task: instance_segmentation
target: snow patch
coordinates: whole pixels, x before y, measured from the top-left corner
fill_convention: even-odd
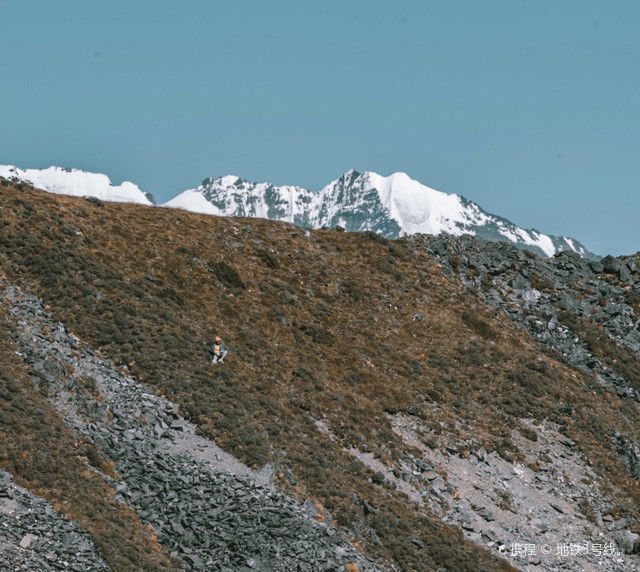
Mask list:
[[[203,196],[201,192],[191,189],[183,192],[161,206],[173,208],[177,208],[193,212],[214,215],[220,215],[224,214],[219,208],[214,205]]]
[[[222,177],[218,180],[223,187],[228,187],[233,185],[241,178],[235,175],[227,175]]]
[[[404,234],[409,235],[419,233],[432,234],[436,235],[445,232],[455,235],[460,235],[470,231],[463,228],[470,224],[481,224],[486,221],[488,217],[482,215],[479,209],[475,210],[463,205],[461,197],[455,194],[448,194],[428,187],[410,178],[406,173],[397,172],[388,177],[384,177],[369,171],[366,176],[370,186],[378,191],[381,203],[388,211],[391,217],[398,223]]]
[[[128,202],[149,205],[153,204],[142,190],[136,185],[127,181],[115,186],[105,174],[91,173],[79,170],[62,168],[53,166],[46,169],[22,169],[9,165],[0,165],[0,176],[9,179],[15,179],[30,183],[36,188],[52,193],[76,196],[91,196],[105,201]]]

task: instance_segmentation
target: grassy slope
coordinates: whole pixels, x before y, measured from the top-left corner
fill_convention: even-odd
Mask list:
[[[432,260],[409,241],[385,241],[372,236],[318,230],[310,239],[297,227],[266,221],[217,218],[166,209],[95,203],[6,186],[1,188],[0,266],[12,280],[32,287],[76,335],[133,370],[139,378],[181,404],[185,413],[225,448],[255,467],[270,461],[276,466],[281,486],[322,503],[343,526],[376,532],[356,539],[372,556],[392,557],[405,568],[496,569],[503,565],[391,489],[371,481],[372,473],[342,451],[345,446],[370,451],[393,467],[405,447],[392,432],[387,413],[403,412],[417,415],[439,433],[464,418],[467,430],[459,435],[473,446],[499,450],[507,459],[519,456],[509,437],[521,417],[548,418],[559,423],[607,479],[620,511],[629,515],[640,501],[637,488],[628,477],[610,441],[611,429],[638,437],[638,410],[540,350],[523,332],[466,293],[459,283],[445,278]],[[232,351],[225,367],[209,367],[207,349],[212,336],[220,331]],[[334,442],[316,430],[311,418],[323,420],[339,438]],[[561,417],[556,403],[571,402],[577,410],[573,420]]]

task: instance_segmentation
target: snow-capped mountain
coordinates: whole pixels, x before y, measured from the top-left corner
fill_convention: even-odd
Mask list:
[[[593,257],[579,242],[570,238],[547,235],[533,229],[523,229],[503,218],[486,212],[473,202],[459,195],[445,193],[428,187],[412,179],[406,173],[395,173],[387,177],[374,173],[351,170],[316,193],[297,186],[275,186],[268,183],[253,183],[232,175],[206,179],[196,188],[185,191],[163,205],[213,215],[255,217],[286,221],[312,228],[341,226],[348,231],[361,231],[370,230],[390,238],[419,233],[438,235],[443,232],[455,235],[470,234],[489,241],[509,241],[520,247],[548,257],[565,250],[575,251],[583,256]]]
[[[228,175],[216,179],[210,178],[204,180],[200,186],[195,189],[186,190],[163,205],[213,215],[254,217],[285,221],[304,226],[311,226],[310,212],[314,210],[319,195],[301,187],[293,186],[274,186],[268,183],[253,183],[232,175]]]
[[[78,196],[88,196],[107,201],[128,202],[150,205],[154,204],[152,195],[141,190],[137,185],[126,181],[119,185],[113,185],[108,177],[104,174],[92,173],[79,170],[62,168],[53,166],[45,169],[22,169],[9,165],[0,165],[0,177],[28,182],[39,189],[54,193]]]
[[[267,182],[254,183],[233,175],[205,179],[197,188],[186,190],[162,205],[211,215],[256,217],[284,221],[310,228],[342,226],[347,231],[372,231],[389,238],[420,233],[436,235],[444,232],[454,235],[470,234],[489,241],[507,241],[547,257],[566,250],[574,251],[583,256],[597,258],[572,238],[547,235],[533,229],[523,229],[503,218],[486,212],[473,202],[459,195],[446,193],[430,188],[402,173],[395,173],[387,177],[375,173],[350,170],[318,192],[313,192],[298,186],[275,186]],[[29,182],[35,187],[53,193],[94,197],[107,201],[129,202],[150,205],[154,204],[153,196],[129,181],[114,186],[107,175],[57,167],[42,169],[24,169],[0,164],[0,177]]]

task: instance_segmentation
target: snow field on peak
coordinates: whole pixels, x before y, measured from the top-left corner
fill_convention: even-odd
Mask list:
[[[53,166],[45,169],[22,169],[9,165],[0,165],[0,176],[9,179],[15,179],[31,183],[34,187],[51,193],[78,196],[91,196],[105,201],[128,202],[149,205],[153,204],[142,190],[133,183],[126,181],[118,185],[113,185],[107,175],[72,169],[65,169]]]
[[[408,235],[419,233],[432,234],[436,235],[445,232],[456,235],[460,235],[464,233],[455,223],[464,224],[482,224],[489,219],[478,210],[463,206],[461,199],[458,195],[441,192],[426,186],[411,178],[405,173],[400,172],[394,173],[390,176],[384,177],[369,171],[365,175],[371,187],[377,190],[382,204],[388,209],[390,216],[398,222],[404,233]]]
[[[220,209],[207,200],[201,192],[195,189],[191,189],[183,192],[161,206],[174,208],[178,208],[193,212],[214,215],[219,215],[223,214]]]
[[[219,180],[222,186],[227,187],[232,185],[237,182],[240,177],[233,175],[228,175],[221,177]]]
[[[307,215],[307,204],[311,203],[315,194],[299,186],[274,186],[266,182],[252,183],[234,175],[228,175],[223,177],[206,179],[200,186],[183,192],[161,206],[180,208],[194,212],[227,216],[244,216],[274,219],[294,223],[300,217]]]

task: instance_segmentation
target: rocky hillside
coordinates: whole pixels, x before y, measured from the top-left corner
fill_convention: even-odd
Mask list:
[[[606,257],[599,261],[588,261],[571,252],[563,252],[550,259],[541,259],[503,243],[491,244],[463,238],[440,237],[423,240],[423,247],[442,263],[446,274],[459,276],[469,289],[491,305],[502,310],[543,345],[561,354],[566,361],[593,374],[603,386],[613,388],[618,394],[640,403],[640,370],[637,363],[640,350],[640,256]]]
[[[420,236],[390,241],[374,233],[349,234],[335,230],[306,231],[282,222],[214,217],[173,210],[45,194],[24,184],[0,182],[0,337],[0,555],[11,565],[34,570],[92,566],[117,570],[204,569],[485,570],[543,568],[626,570],[639,566],[640,496],[637,471],[640,424],[637,395],[640,361],[632,332],[639,315],[636,259],[604,259],[599,266],[565,254],[546,261],[506,245]],[[214,333],[221,333],[231,351],[225,365],[211,366],[207,348]],[[47,516],[35,521],[20,517],[34,509]]]

